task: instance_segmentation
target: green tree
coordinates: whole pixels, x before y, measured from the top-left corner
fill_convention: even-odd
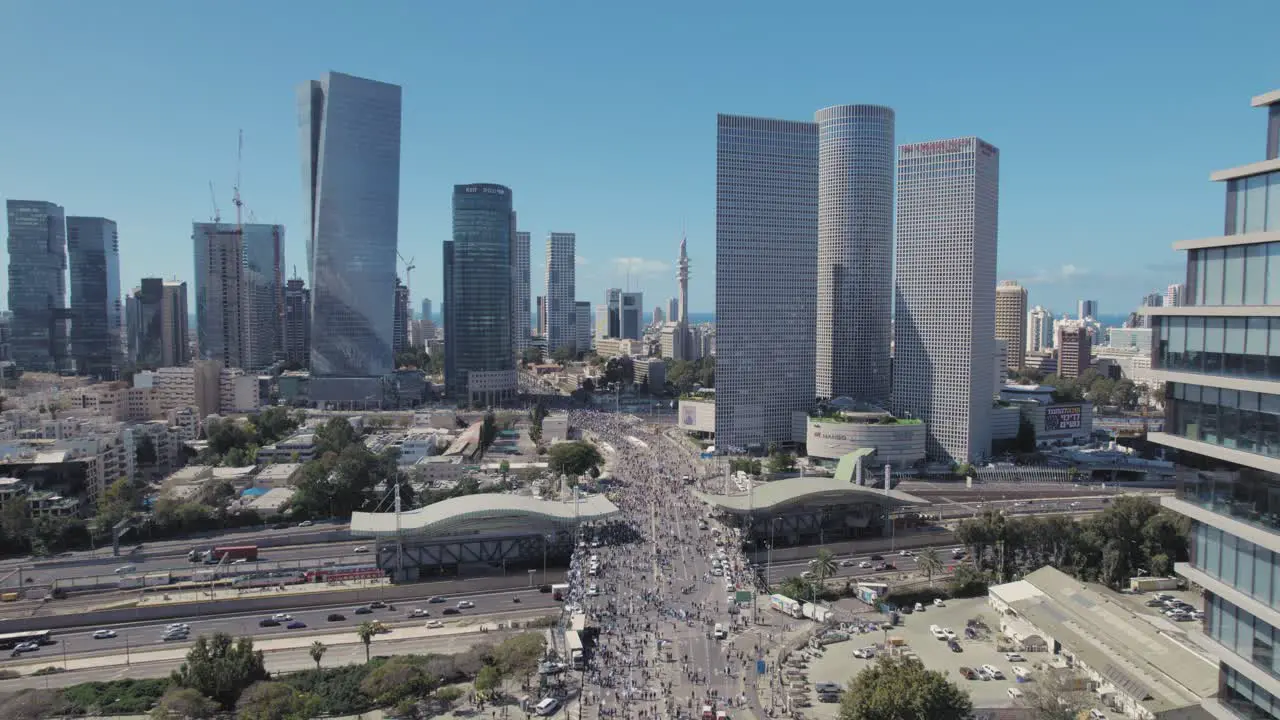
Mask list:
[[[290,685],[282,682],[259,681],[246,688],[236,704],[236,720],[301,720],[314,716],[314,710],[318,710]]]
[[[526,675],[536,670],[546,651],[546,637],[540,632],[525,632],[507,639],[496,648],[493,653],[497,667],[503,676],[513,676]]]
[[[327,650],[327,646],[318,640],[313,642],[309,649],[309,653],[316,665],[317,670],[320,670],[321,661]]]
[[[943,571],[944,565],[936,549],[929,547],[917,557],[917,568],[925,573],[928,579],[930,587],[932,587],[934,575]]]
[[[527,365],[543,363],[543,352],[541,348],[537,347],[529,347],[522,352],[522,362]]]
[[[494,694],[501,685],[502,677],[497,667],[490,665],[486,665],[481,668],[474,681],[475,690],[478,696],[485,698],[493,697]]]
[[[555,349],[552,355],[552,360],[561,365],[566,365],[574,359],[575,355],[574,349],[570,346],[564,345]]]
[[[770,472],[777,474],[789,472],[793,471],[796,466],[796,460],[794,456],[789,453],[777,452],[776,451],[769,456],[768,467]]]
[[[839,720],[966,720],[972,713],[973,705],[968,695],[939,672],[925,669],[919,661],[882,656],[875,664],[862,670],[850,683],[848,689],[841,694]]]
[[[194,689],[217,702],[225,709],[234,708],[242,690],[256,682],[268,679],[262,652],[254,650],[252,638],[243,637],[233,641],[230,635],[217,633],[209,637],[200,636],[187,654],[186,660],[180,668],[172,674],[171,680],[175,685]]]
[[[481,453],[486,452],[497,436],[498,432],[495,414],[491,410],[486,412],[481,423],[479,440]]]
[[[360,640],[364,645],[366,652],[366,664],[371,659],[370,651],[371,644],[376,634],[376,628],[373,622],[369,621],[364,621],[355,629]]]
[[[158,704],[152,711],[151,716],[156,720],[203,720],[215,717],[219,709],[217,703],[201,694],[193,688],[171,687],[161,698]]]
[[[361,683],[361,690],[380,704],[392,705],[407,698],[420,697],[430,693],[437,685],[442,673],[438,671],[429,673],[429,658],[422,656],[395,656],[371,669]]]
[[[507,478],[510,469],[510,462],[504,459],[499,464],[499,470],[505,482]]]
[[[820,548],[816,553],[814,558],[809,562],[809,566],[820,584],[837,573],[837,565],[834,554],[829,550],[825,548]]]
[[[578,441],[555,443],[551,448],[548,457],[548,468],[554,473],[575,476],[586,473],[592,467],[603,464],[603,459],[598,450],[592,445],[586,442]]]
[[[340,453],[357,440],[357,434],[348,421],[342,417],[333,417],[318,428],[315,434],[315,447],[317,455],[323,455],[330,452]]]
[[[1086,690],[1079,689],[1074,677],[1066,673],[1070,671],[1046,668],[1044,672],[1037,672],[1034,683],[1022,683],[1023,695],[1014,701],[1016,706],[1030,709],[1035,720],[1075,720],[1084,716],[1093,704],[1091,694]]]

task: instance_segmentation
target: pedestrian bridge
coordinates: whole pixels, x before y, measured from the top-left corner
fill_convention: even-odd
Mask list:
[[[720,495],[696,492],[696,496],[716,510],[732,514],[771,514],[807,506],[840,505],[859,503],[877,504],[889,508],[931,505],[929,500],[897,490],[884,490],[827,477],[799,477],[763,483],[748,494]]]
[[[452,498],[420,508],[399,513],[353,513],[350,527],[352,536],[363,537],[426,536],[439,538],[484,535],[528,535],[572,530],[580,524],[609,519],[621,513],[615,504],[602,495],[596,495],[573,502],[560,502],[502,493],[485,493]]]

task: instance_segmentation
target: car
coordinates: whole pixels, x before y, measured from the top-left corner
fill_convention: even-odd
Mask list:
[[[1016,679],[1024,681],[1028,680],[1031,676],[1031,671],[1022,666],[1016,666],[1012,669]]]
[[[166,631],[173,630],[190,630],[190,625],[186,623],[173,623],[166,625],[165,629]]]
[[[271,618],[275,620],[281,622],[285,622],[293,620],[292,615],[285,613],[275,613]]]
[[[519,604],[522,602],[520,597],[518,596],[512,596],[512,602],[515,604]]]
[[[433,604],[442,603],[446,602],[446,598],[441,596],[433,596],[429,598],[428,602]]]
[[[162,641],[166,642],[173,641],[184,640],[188,639],[188,633],[167,633],[162,636]]]
[[[875,657],[876,648],[873,646],[869,646],[853,650],[853,657],[863,659],[870,659]]]
[[[311,527],[315,524],[309,520],[308,520],[297,523],[297,527],[304,528]]]
[[[1003,680],[1004,676],[1000,669],[993,665],[985,664],[981,667],[985,671],[994,679],[999,680]]]
[[[279,530],[288,528],[290,524],[283,522],[279,522],[272,525],[272,529]]]
[[[989,681],[993,679],[993,676],[987,670],[983,668],[977,669],[978,679],[984,681]]]
[[[958,653],[963,651],[962,647],[958,641],[954,639],[950,639],[948,642],[948,648],[954,653]]]
[[[280,625],[280,621],[276,620],[273,618],[264,618],[259,621],[259,627],[276,627]]]
[[[293,620],[286,625],[286,628],[292,630],[300,629],[304,629],[307,627],[305,623],[301,621],[297,620]]]
[[[879,562],[881,563],[876,564],[872,569],[876,571],[883,571],[888,570],[890,566],[883,562]]]
[[[113,574],[121,575],[134,572],[136,571],[136,566],[132,565],[125,565],[115,569]]]
[[[376,600],[369,603],[368,606],[373,609],[383,609],[387,608],[387,604],[384,601]]]
[[[932,602],[933,605],[940,608],[945,607],[945,603],[942,598],[935,598]]]
[[[36,651],[40,649],[39,643],[35,642],[23,642],[15,646],[14,650],[18,653],[22,653]]]
[[[560,700],[553,698],[543,698],[534,708],[534,714],[545,717],[553,716],[560,707]]]
[[[462,609],[473,609],[475,606],[474,602],[467,600],[462,600],[458,602],[456,607],[461,610]]]
[[[943,632],[947,639],[954,642],[957,638],[957,633],[953,630],[949,628],[942,628]]]
[[[362,545],[361,546],[357,546],[353,548],[353,553],[368,553],[370,549],[366,546]]]
[[[1091,709],[1089,713],[1089,720],[1107,720],[1107,716],[1102,711],[1095,709]]]
[[[817,576],[815,574],[813,571],[806,570],[801,573],[800,577],[804,579],[811,579]]]
[[[910,605],[904,605],[899,608],[899,612],[902,614],[913,614],[913,607]]]
[[[1025,658],[1020,654],[1015,652],[1011,652],[1006,654],[1006,660],[1011,663],[1018,662],[1025,662]]]
[[[1010,698],[1015,699],[1019,699],[1023,697],[1024,693],[1020,689],[1011,687],[1007,689],[1007,693]]]
[[[871,569],[873,566],[871,562],[865,560],[858,563],[858,567],[864,569]]]
[[[544,584],[539,586],[539,592],[541,593],[548,594],[552,592],[552,586],[548,584]]]
[[[969,680],[975,680],[979,679],[978,674],[974,669],[966,666],[959,667],[959,673],[965,678]]]
[[[408,617],[411,618],[428,617],[429,613],[426,609],[416,608],[409,611]]]
[[[914,610],[917,612],[925,612],[925,606],[920,602],[916,602],[914,605]]]
[[[234,560],[229,564],[235,565],[248,563],[248,558],[239,558]]]
[[[368,614],[372,614],[373,610],[368,606],[361,606],[354,609],[354,614],[359,615]]]
[[[442,614],[447,615],[458,615],[460,611],[456,608],[449,607],[451,608],[445,608],[442,612]]]
[[[710,572],[711,576],[720,577],[724,575],[723,571],[718,567],[713,567]],[[813,573],[809,573],[810,577]]]
[[[327,621],[332,622],[336,622],[345,621],[346,619],[345,615],[338,613],[332,613],[327,616]]]
[[[590,596],[599,596],[599,589],[597,584],[593,583],[587,588],[587,594]]]
[[[915,555],[912,550],[904,549],[899,551],[898,555],[902,557],[911,557]]]
[[[433,629],[443,628],[444,624],[439,620],[431,620],[424,624],[426,628]]]
[[[1156,598],[1151,598],[1144,603],[1146,607],[1155,608],[1164,607],[1164,602]]]
[[[856,565],[855,561],[848,559],[841,559],[838,564],[841,567],[851,567]]]
[[[106,629],[96,631],[92,634],[93,639],[108,639],[117,637],[117,634],[114,630]]]
[[[881,561],[884,559],[882,555],[878,554],[872,554],[868,556],[868,560],[875,561]]]
[[[834,692],[820,692],[816,694],[820,702],[827,703],[835,703],[840,701],[840,695],[838,691]]]
[[[936,625],[932,625],[929,629],[931,634],[938,640],[943,641],[948,640],[942,628]]]

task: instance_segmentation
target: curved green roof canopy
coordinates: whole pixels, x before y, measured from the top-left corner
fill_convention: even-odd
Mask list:
[[[589,522],[610,518],[620,513],[619,509],[602,494],[581,499],[578,503],[552,501],[525,496],[496,493],[487,493],[452,498],[420,508],[400,513],[399,526],[404,535],[447,537],[502,534],[511,535],[538,534],[572,528],[579,522]],[[351,534],[359,536],[395,536],[397,531],[396,514],[355,512],[351,520]]]
[[[799,477],[768,482],[755,488],[750,498],[747,494],[731,495],[717,495],[699,492],[695,493],[702,501],[718,509],[732,513],[763,512],[772,512],[786,507],[806,503],[829,504],[860,502],[880,503],[892,507],[915,505],[922,506],[932,504],[928,500],[900,491],[879,489],[825,477]]]

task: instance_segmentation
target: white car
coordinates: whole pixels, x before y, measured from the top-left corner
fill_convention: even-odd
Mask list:
[[[587,594],[590,596],[599,596],[599,589],[596,584],[592,584],[588,587]]]
[[[988,664],[984,664],[981,669],[985,671],[994,679],[999,680],[1003,680],[1004,676],[998,667]]]
[[[243,564],[247,563],[249,559],[243,558],[232,560],[231,565]]]
[[[915,555],[911,550],[904,549],[898,552],[899,556],[906,557],[910,557]]]
[[[1013,699],[1018,699],[1023,697],[1024,693],[1020,689],[1016,688],[1008,688],[1007,691],[1008,696]]]
[[[35,642],[24,642],[19,644],[14,648],[15,652],[22,653],[36,651],[40,648],[39,644]]]
[[[853,567],[856,563],[851,559],[841,559],[838,564],[841,567]]]
[[[315,524],[309,520],[304,520],[306,521],[299,522],[297,526],[301,528],[311,527]]]
[[[935,598],[933,601],[933,605],[936,607],[945,607],[944,601],[940,598]]]
[[[710,574],[717,577],[723,576],[723,572],[720,567],[716,566],[711,569]]]
[[[930,626],[930,632],[937,640],[944,641],[948,639],[943,629],[936,625]]]
[[[457,609],[471,609],[475,607],[474,602],[467,600],[462,600],[457,603]]]
[[[278,622],[288,622],[293,620],[293,618],[290,614],[284,613],[277,613],[272,616],[272,619]]]
[[[1007,653],[1006,656],[1007,661],[1012,662],[1025,662],[1025,658],[1018,653],[1014,652],[1015,653]]]
[[[425,623],[425,627],[431,629],[436,629],[444,627],[444,624],[439,620],[432,620]]]
[[[853,651],[853,658],[870,659],[875,656],[876,647],[868,647],[860,648]]]
[[[93,639],[108,639],[117,637],[117,633],[113,630],[106,629],[97,631],[92,634]]]
[[[864,569],[871,569],[874,565],[869,561],[865,560],[858,563],[858,567]]]
[[[815,577],[815,572],[807,570],[801,573],[800,577],[804,579],[811,579]]]
[[[957,633],[949,628],[943,628],[943,633],[947,640],[957,640]]]
[[[370,549],[366,546],[362,545],[361,546],[357,546],[353,548],[353,553],[368,553]]]
[[[183,630],[185,631],[190,629],[190,625],[186,623],[175,623],[167,625],[166,624],[165,631],[178,630]]]
[[[428,617],[430,613],[426,610],[421,608],[412,609],[409,616],[412,618],[424,617]]]

